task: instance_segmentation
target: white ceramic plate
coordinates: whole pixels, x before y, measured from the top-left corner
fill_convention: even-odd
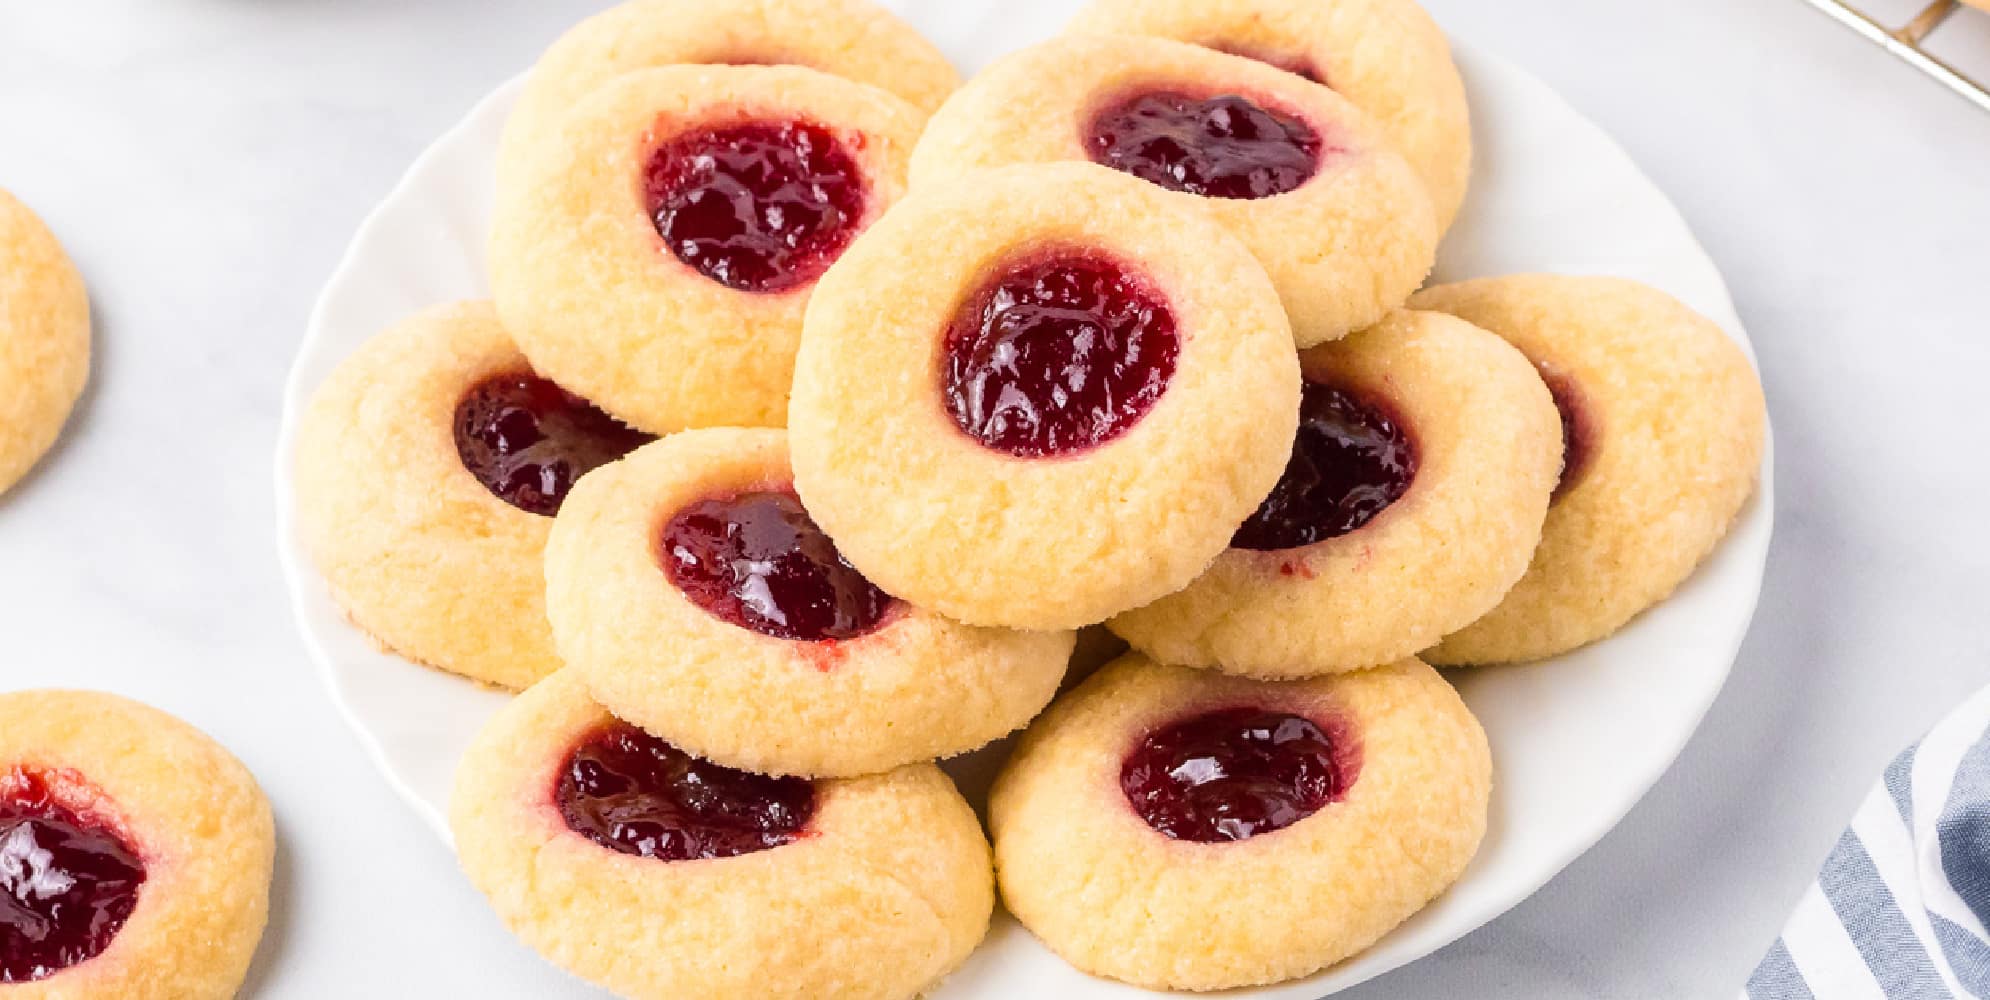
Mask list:
[[[1770,463],[1765,457],[1760,490],[1720,549],[1674,597],[1607,641],[1548,663],[1453,675],[1490,736],[1497,774],[1489,834],[1468,872],[1449,892],[1363,954],[1310,979],[1239,994],[1257,998],[1317,998],[1420,958],[1522,901],[1613,827],[1675,759],[1727,676],[1754,609],[1771,531]],[[445,805],[457,756],[505,696],[383,654],[342,618],[301,551],[291,521],[295,421],[309,393],[345,355],[392,321],[436,302],[488,295],[484,264],[492,161],[500,128],[518,88],[515,81],[498,89],[424,153],[362,227],[322,294],[289,380],[276,472],[282,555],[300,629],[336,701],[392,785],[446,839]],[[1479,149],[1472,194],[1440,257],[1437,280],[1523,271],[1617,274],[1667,289],[1747,343],[1720,276],[1671,204],[1610,139],[1532,76],[1461,43],[1458,54],[1472,97]],[[937,994],[946,1000],[1032,996],[1093,1000],[1147,994],[1073,972],[1009,919],[999,918],[987,942]],[[895,5],[969,71],[1001,53],[1053,34],[1069,12],[1069,0],[906,0]]]

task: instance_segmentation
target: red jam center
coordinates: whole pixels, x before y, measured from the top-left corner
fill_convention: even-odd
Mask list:
[[[806,778],[767,776],[729,768],[691,755],[629,724],[614,721],[589,735],[573,749],[560,774],[554,798],[569,828],[614,851],[664,861],[728,858],[780,846],[798,839],[816,809],[814,787]]]
[[[893,601],[842,557],[832,540],[818,527],[792,492],[758,491],[696,502],[678,512],[665,527],[662,540],[663,562],[673,583],[706,611],[727,622],[774,637],[801,641],[842,640],[862,636],[879,626]]]
[[[472,387],[458,403],[454,423],[455,440],[462,464],[492,493],[517,508],[547,517],[556,514],[570,489],[586,472],[620,458],[653,438],[633,430],[581,398],[540,377],[527,373],[494,376]]]
[[[1172,839],[1208,843],[1237,841],[1290,826],[1345,795],[1359,766],[1349,741],[1305,717],[1288,713],[1245,707],[1209,712],[1161,727],[1145,736],[1123,762],[1120,783],[1128,802],[1149,826]]]
[[[1233,536],[1231,547],[1263,551],[1294,548],[1353,532],[1369,522],[1406,492],[1417,471],[1418,457],[1414,441],[1404,424],[1383,405],[1332,386],[1307,382],[1303,389],[1298,433],[1286,469],[1274,489]]]
[[[0,982],[17,983],[41,979],[96,956],[111,942],[133,910],[147,871],[135,851],[111,830],[78,816],[55,800],[41,777],[16,770],[0,783],[0,889]]]
[[[1142,278],[1103,256],[1081,252],[1060,252],[1007,268],[967,304],[956,317],[946,336],[943,395],[955,424],[986,447],[1024,458],[1073,453],[1106,442],[1132,428],[1164,392],[1174,371],[1179,344],[1174,315],[1162,297]]]
[[[1551,503],[1560,499],[1579,482],[1593,453],[1596,434],[1594,422],[1579,385],[1568,375],[1544,367],[1539,370],[1549,389],[1561,420],[1564,449],[1562,466],[1557,483],[1551,495]]]
[[[1086,144],[1092,160],[1171,190],[1224,199],[1263,199],[1297,189],[1317,174],[1325,145],[1319,133],[1305,121],[1264,107],[1236,94],[1197,99],[1175,91],[1146,92],[1108,106],[1093,117],[1086,131]]]
[[[647,202],[658,232],[677,259],[724,286],[746,292],[779,292],[813,282],[849,243],[863,214],[866,200],[865,182],[853,156],[829,130],[812,124],[752,122],[690,132],[674,137],[655,149],[646,173]]]

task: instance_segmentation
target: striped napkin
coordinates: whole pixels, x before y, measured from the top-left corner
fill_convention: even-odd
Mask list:
[[[1791,998],[1990,998],[1990,767],[1990,687],[1980,691],[1887,766],[1880,783],[1864,801],[1777,940],[1748,981],[1742,995],[1749,1000],[1787,1000]]]

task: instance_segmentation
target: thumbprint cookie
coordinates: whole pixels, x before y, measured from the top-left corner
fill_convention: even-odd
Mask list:
[[[1717,545],[1753,491],[1761,464],[1767,420],[1761,386],[1745,354],[1718,326],[1662,292],[1622,278],[1519,275],[1433,287],[1417,295],[1415,306],[1455,314],[1509,340],[1538,367],[1560,410],[1564,459],[1539,546],[1526,573],[1498,606],[1424,655],[1434,663],[1449,665],[1526,661],[1545,658],[1604,638],[1671,593]]]
[[[501,174],[557,130],[560,116],[591,92],[619,76],[634,70],[680,64],[804,66],[891,92],[927,115],[960,85],[960,76],[937,49],[897,16],[869,0],[633,0],[590,17],[571,29],[547,50],[530,72],[502,137],[498,163]]]
[[[42,221],[9,193],[0,189],[0,494],[16,484],[55,442],[87,379],[90,360],[90,310],[84,282],[65,251]]]
[[[1224,228],[1147,184],[1095,165],[1065,162],[1007,168],[920,189],[862,237],[826,277],[808,312],[789,420],[796,486],[810,511],[855,566],[889,593],[963,622],[1018,628],[1074,629],[1182,588],[1205,568],[1279,477],[1297,420],[1299,377],[1288,324],[1264,270]]]
[[[1284,474],[1208,571],[1186,589],[1112,619],[1111,627],[1134,646],[1159,661],[1269,678],[1309,676],[1396,662],[1488,612],[1523,574],[1538,541],[1561,459],[1560,424],[1550,395],[1523,354],[1485,330],[1441,313],[1398,311],[1376,326],[1303,353],[1299,427]]]
[[[1483,729],[1448,684],[1419,660],[1304,681],[1266,682],[1156,664],[1129,653],[1062,698],[1027,731],[990,792],[989,818],[1003,903],[1044,944],[1083,971],[1154,989],[1214,990],[1270,983],[1305,976],[1364,949],[1447,889],[1474,856],[1486,828],[1492,774]]]
[[[845,560],[793,491],[784,431],[714,428],[672,435],[585,479],[555,521],[546,559],[548,606],[559,650],[599,702],[618,716],[705,758],[761,772],[826,776],[865,774],[969,751],[1022,726],[1052,699],[1073,649],[1073,634],[972,627],[953,622],[894,597]]]
[[[449,813],[460,865],[512,931],[551,962],[586,980],[635,1000],[734,1000],[741,997],[833,997],[857,1000],[912,1000],[963,961],[985,934],[994,902],[989,849],[972,810],[937,767],[923,763],[860,779],[818,780],[753,774],[703,760],[615,718],[588,699],[577,675],[563,670],[502,707],[461,760]]]
[[[378,335],[345,360],[312,396],[297,430],[295,477],[299,534],[349,619],[385,646],[412,660],[500,686],[521,689],[559,667],[545,610],[543,554],[554,515],[580,476],[650,440],[535,371],[506,334],[488,302],[463,302],[431,308]]]
[[[902,193],[906,161],[921,124],[917,109],[885,91],[796,66],[669,66],[620,75],[575,105],[501,177],[494,206],[491,275],[498,311],[535,368],[634,426],[657,434],[710,425],[779,426],[784,417],[804,307],[822,272]]]
[[[1471,168],[1471,135],[1466,93],[1442,30],[1413,0],[1226,0],[1092,0],[1070,23],[1071,32],[1146,35],[1168,38],[1256,59],[1329,87],[1369,115],[1419,173],[1432,197],[1440,229],[1448,227],[1464,198]]]
[[[1005,56],[961,89],[935,114],[912,157],[911,178],[917,187],[986,167],[1020,163],[1076,160],[1097,163],[1148,182],[1175,202],[1208,214],[1238,236],[1262,262],[1282,297],[1301,348],[1377,322],[1414,292],[1433,264],[1439,229],[1428,191],[1379,126],[1331,89],[1255,60],[1153,37],[1072,35]]]
[[[266,923],[275,839],[271,809],[253,777],[235,758],[204,734],[170,715],[114,695],[83,691],[29,691],[0,695],[0,995],[26,1000],[113,997],[123,1000],[224,1000],[237,994]]]

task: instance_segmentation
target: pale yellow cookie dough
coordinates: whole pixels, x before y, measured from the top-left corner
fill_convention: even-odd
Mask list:
[[[909,1000],[932,987],[966,958],[986,932],[993,901],[989,848],[971,809],[937,768],[925,763],[866,778],[816,782],[816,810],[802,837],[786,845],[725,858],[666,862],[611,850],[569,829],[551,795],[573,746],[613,718],[587,698],[581,680],[569,671],[553,675],[500,710],[466,753],[459,768],[449,814],[460,863],[508,928],[550,961],[583,979],[635,1000],[737,1000],[742,997]]]
[[[0,494],[16,484],[55,442],[88,377],[90,362],[90,308],[83,280],[57,239],[34,213],[5,190],[0,190]]]
[[[1157,188],[1167,200],[1195,209],[1220,222],[1246,244],[1265,266],[1280,294],[1302,348],[1378,322],[1421,284],[1433,264],[1439,229],[1429,191],[1379,126],[1335,92],[1258,61],[1153,37],[1069,35],[1000,58],[954,95],[932,118],[910,161],[914,187],[945,181],[990,166],[1089,159],[1084,130],[1096,108],[1123,95],[1169,89],[1199,96],[1237,94],[1309,122],[1335,150],[1326,154],[1319,172],[1296,190],[1261,199],[1210,198]]]
[[[42,780],[65,809],[114,831],[145,865],[145,878],[128,918],[101,953],[39,980],[0,985],[8,1000],[224,1000],[237,994],[266,924],[276,834],[269,804],[248,769],[212,739],[177,718],[121,697],[97,692],[47,690],[0,694],[0,783],[24,772]]]
[[[729,766],[766,773],[839,776],[873,773],[971,750],[1025,725],[1054,695],[1071,653],[1074,636],[1068,631],[1035,632],[964,626],[900,600],[872,632],[842,640],[800,641],[768,635],[717,617],[680,590],[661,564],[661,530],[686,504],[751,490],[787,490],[790,480],[786,436],[781,430],[714,428],[671,435],[585,477],[555,520],[546,558],[547,600],[559,649],[596,698],[615,714],[688,751]]]
[[[1496,336],[1442,313],[1399,311],[1374,327],[1305,352],[1301,367],[1307,379],[1374,397],[1395,412],[1415,443],[1419,464],[1407,492],[1355,531],[1295,548],[1260,551],[1230,547],[1200,578],[1179,592],[1112,619],[1110,628],[1159,661],[1269,678],[1311,676],[1395,662],[1424,648],[1489,611],[1524,573],[1536,546],[1561,458],[1560,422],[1549,393],[1525,357]]]
[[[1465,196],[1471,170],[1472,143],[1466,92],[1442,30],[1414,0],[1133,0],[1091,0],[1068,26],[1073,32],[1154,35],[1266,60],[1276,65],[1305,69],[1374,119],[1421,175],[1432,196],[1440,230],[1448,228]]]
[[[298,532],[336,600],[355,625],[406,658],[503,687],[523,688],[559,667],[545,610],[543,552],[553,519],[519,509],[498,498],[463,466],[452,423],[465,391],[490,376],[533,370],[502,328],[488,302],[462,302],[430,308],[377,335],[346,359],[314,393],[297,428],[295,479]]]
[[[1442,892],[1464,872],[1486,829],[1492,767],[1484,732],[1458,696],[1432,669],[1413,659],[1376,669],[1295,682],[1263,682],[1156,664],[1129,653],[1064,697],[1027,731],[992,791],[989,816],[1001,894],[1006,907],[1047,946],[1081,970],[1153,989],[1213,990],[1272,983],[1309,974],[1362,951]],[[1148,825],[1131,807],[1119,783],[1126,754],[1152,730],[1208,710],[1253,707],[1299,714],[1358,743],[1359,767],[1343,796],[1289,826],[1239,841],[1206,843],[1171,839]]]
[[[644,191],[651,150],[682,132],[745,121],[810,122],[838,135],[869,186],[859,230],[876,220],[903,192],[906,162],[921,125],[916,109],[885,91],[798,67],[671,66],[626,74],[590,94],[563,118],[560,128],[527,151],[495,197],[490,263],[497,311],[537,370],[634,426],[658,434],[702,426],[779,426],[783,422],[804,309],[815,282],[778,292],[739,291],[714,281],[678,260],[659,237]]]
[[[1266,274],[1242,245],[1206,216],[1147,183],[1090,163],[1057,163],[982,172],[953,184],[929,183],[862,236],[825,277],[809,311],[789,416],[796,485],[808,508],[853,564],[887,592],[960,621],[1017,628],[1066,629],[1094,623],[1183,587],[1205,568],[1280,476],[1296,424],[1300,378],[1287,323]],[[1151,409],[1117,436],[1077,454],[1025,459],[985,446],[956,425],[943,402],[944,341],[961,305],[1004,265],[1045,245],[1100,251],[1140,271],[1173,312],[1180,345],[1173,375]]]
[[[1574,384],[1589,443],[1582,470],[1549,509],[1540,546],[1526,574],[1496,609],[1423,654],[1433,663],[1452,665],[1537,660],[1602,639],[1672,592],[1720,541],[1755,488],[1764,445],[1766,414],[1761,387],[1744,353],[1718,326],[1658,290],[1622,278],[1519,275],[1433,287],[1415,297],[1415,307],[1450,312],[1508,339],[1547,374]]]
[[[594,15],[569,30],[542,55],[527,78],[503,133],[498,161],[501,174],[556,132],[559,118],[586,95],[616,77],[638,69],[677,64],[783,64],[807,67],[890,91],[927,115],[961,83],[957,72],[934,46],[893,13],[867,0],[633,0]]]

